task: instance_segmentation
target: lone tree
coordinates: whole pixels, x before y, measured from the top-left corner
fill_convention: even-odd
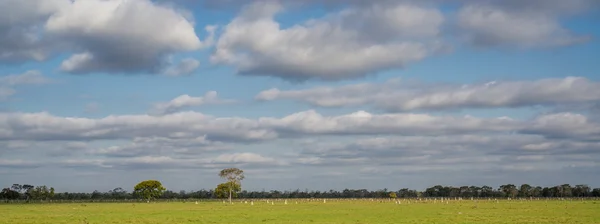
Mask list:
[[[237,185],[241,190],[241,182],[245,177],[243,173],[244,171],[240,169],[236,168],[228,168],[220,171],[219,176],[222,178],[227,180],[226,184],[230,185],[229,186],[228,192],[229,190],[229,199],[230,205],[232,202],[232,194],[235,186]]]
[[[156,180],[146,180],[139,183],[134,187],[134,191],[133,193],[138,195],[147,200],[149,200],[160,196],[163,194],[162,193],[167,189],[163,187],[161,182]]]

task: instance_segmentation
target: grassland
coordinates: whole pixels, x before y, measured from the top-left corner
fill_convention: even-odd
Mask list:
[[[600,201],[581,201],[577,200],[557,201],[525,201],[517,200],[507,201],[469,200],[444,202],[436,201],[403,201],[399,204],[393,201],[349,200],[329,200],[325,203],[321,200],[306,201],[302,200],[289,200],[287,205],[282,200],[273,202],[255,201],[254,204],[237,202],[232,205],[219,202],[174,202],[142,203],[62,203],[40,204],[0,204],[0,223],[8,224],[79,223],[150,223],[162,224],[171,223],[331,223],[341,224],[370,223],[425,223],[429,224],[440,223],[448,224],[469,223],[512,223],[548,223],[559,224],[600,223]]]

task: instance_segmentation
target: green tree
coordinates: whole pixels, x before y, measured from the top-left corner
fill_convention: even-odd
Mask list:
[[[511,184],[506,184],[508,185],[501,185],[499,189],[499,190],[503,192],[506,197],[513,198],[517,196],[519,192],[515,185]]]
[[[55,193],[55,189],[52,187],[51,187],[48,193],[48,198],[52,199],[53,197],[54,199]]]
[[[218,185],[215,189],[215,194],[217,198],[228,198],[229,192],[231,192],[232,197],[237,197],[237,193],[241,191],[241,186],[238,184],[233,184],[233,188],[234,189],[230,190],[230,183],[226,182],[227,183],[222,183]]]
[[[389,197],[394,199],[397,198],[397,194],[395,192],[391,192],[390,194],[389,192]]]
[[[232,203],[232,197],[233,191],[235,184],[240,185],[240,190],[241,188],[241,182],[245,177],[243,172],[245,172],[243,170],[236,168],[228,168],[224,169],[219,172],[219,176],[227,181],[226,183],[230,185],[229,190],[229,202]]]
[[[21,186],[21,190],[24,191],[24,195],[25,195],[27,200],[29,200],[31,196],[31,193],[34,188],[34,186],[33,185],[25,184]]]
[[[18,199],[20,196],[19,192],[11,189],[9,188],[4,188],[0,193],[0,198],[4,199],[13,200]]]
[[[133,193],[147,200],[149,200],[160,196],[163,194],[162,193],[167,189],[163,187],[161,182],[157,180],[146,180],[137,184],[134,188],[134,189]]]
[[[521,197],[530,197],[531,195],[532,187],[528,184],[522,184],[519,190],[518,196]]]

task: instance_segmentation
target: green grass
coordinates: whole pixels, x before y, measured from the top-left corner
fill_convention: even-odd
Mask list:
[[[283,200],[275,202],[275,206],[260,200],[252,205],[238,202],[232,205],[219,202],[185,202],[133,203],[67,203],[45,204],[0,204],[0,223],[8,224],[75,223],[154,223],[158,224],[175,223],[332,223],[340,224],[371,223],[425,223],[429,224],[440,223],[448,224],[467,223],[567,223],[571,224],[586,223],[600,223],[600,201],[521,201],[517,200],[509,201],[503,200],[498,202],[483,200],[477,202],[468,200],[444,202],[414,202],[402,201],[402,204],[397,204],[393,201],[349,200],[338,201],[329,199],[325,204],[322,199],[310,202],[303,200],[289,200],[286,206]]]

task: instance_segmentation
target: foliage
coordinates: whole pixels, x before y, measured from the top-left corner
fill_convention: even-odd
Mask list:
[[[42,200],[42,199],[45,200],[53,198],[55,194],[54,189],[55,188],[48,188],[48,187],[44,185],[45,186],[39,186],[35,187],[28,191],[31,199]]]
[[[233,188],[231,191],[230,190],[230,188],[232,185],[228,182],[224,183],[222,183],[218,185],[215,189],[214,193],[217,198],[228,198],[229,194],[229,192],[233,192],[232,193],[232,197],[235,198],[238,196],[238,192],[242,191],[241,190],[241,186],[238,184],[237,183],[233,184]]]
[[[20,196],[19,192],[16,191],[9,188],[4,188],[0,193],[0,199],[4,199],[13,200],[18,199]]]
[[[220,177],[227,180],[227,184],[229,184],[229,202],[232,203],[233,190],[235,189],[235,185],[239,185],[241,189],[241,181],[245,178],[243,170],[236,168],[227,168],[222,170],[221,170],[219,174]]]
[[[134,194],[139,196],[147,200],[160,197],[162,193],[167,189],[163,187],[161,182],[157,180],[146,180],[137,184],[134,188]]]
[[[9,188],[4,188],[0,194],[0,198],[14,200],[23,198],[27,200],[31,199],[38,200],[46,200],[51,199],[55,196],[55,192],[54,188],[50,187],[50,188],[44,185],[35,187],[32,185],[24,184],[26,185],[14,184]]]
[[[397,194],[397,198],[415,198],[419,197],[428,198],[434,197],[493,198],[506,198],[505,194],[500,187],[496,188],[488,186],[460,186],[462,187],[436,185],[425,189],[421,191],[405,188],[396,191],[380,190],[354,189],[319,191],[299,190],[301,189],[283,191],[275,190],[249,191],[243,190],[236,192],[237,198],[246,198],[250,199],[263,198],[286,198],[290,199],[295,198],[389,198],[389,194],[393,192]],[[587,185],[572,185],[564,184],[551,187],[531,186],[530,187],[519,185],[517,197],[524,198],[532,197],[537,198],[580,197],[600,197],[600,188],[592,188]],[[132,192],[128,192],[120,188],[116,188],[107,192],[93,191],[95,192],[65,192],[55,193],[53,200],[120,200],[141,198]],[[187,199],[191,198],[200,199],[205,199],[218,198],[214,188],[212,189],[204,189],[193,191],[182,191],[176,192],[165,190],[161,195],[155,198],[166,199]],[[4,194],[0,192],[0,198],[7,199],[5,195],[10,192],[11,196],[10,200],[18,199],[23,200],[28,198],[27,193],[22,188],[19,192],[9,185]],[[18,192],[20,197],[16,198],[14,192]],[[28,193],[32,193],[31,189]]]
[[[389,195],[390,198],[397,198],[397,194],[395,192],[391,192]]]

